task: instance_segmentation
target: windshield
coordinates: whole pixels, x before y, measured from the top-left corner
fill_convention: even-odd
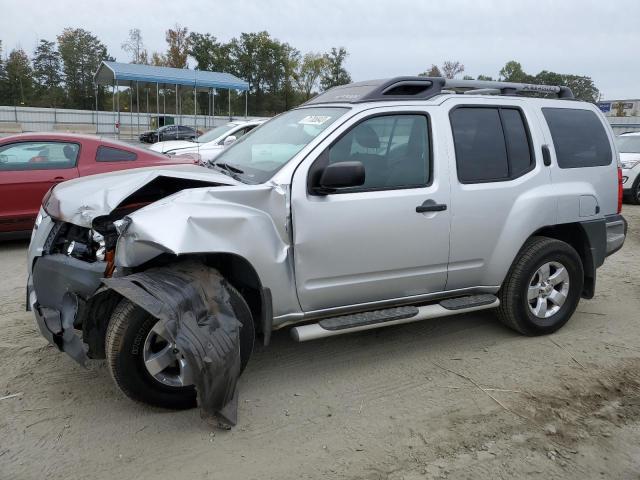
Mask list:
[[[267,180],[324,130],[346,112],[348,108],[332,107],[306,108],[289,111],[272,119],[248,135],[242,137],[217,157],[214,165],[233,167],[241,179],[253,183],[261,183]]]
[[[628,136],[620,136],[616,137],[616,142],[619,153],[640,153],[640,135],[630,135]]]
[[[199,143],[207,143],[214,140],[223,135],[227,132],[236,127],[236,125],[232,124],[228,124],[216,127],[202,135],[195,140]]]

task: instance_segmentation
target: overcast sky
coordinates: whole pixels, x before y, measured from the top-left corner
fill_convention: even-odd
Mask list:
[[[165,51],[164,31],[177,22],[196,32],[208,32],[225,41],[244,32],[267,30],[273,37],[289,43],[302,51],[324,52],[334,46],[345,46],[350,55],[346,64],[354,80],[417,74],[434,63],[439,64],[446,60],[460,60],[465,66],[465,73],[474,76],[484,74],[496,77],[501,67],[509,60],[519,60],[526,72],[534,74],[544,69],[558,72],[591,76],[605,98],[640,98],[640,27],[640,0],[475,0],[410,1],[406,0],[274,0],[250,1],[182,0],[178,1],[112,0],[107,2],[68,0],[0,0],[0,37],[5,55],[13,48],[20,47],[31,53],[39,38],[53,39],[66,27],[81,27],[98,36],[107,46],[110,54],[120,61],[128,61],[128,57],[120,48],[130,28],[140,28],[148,51]]]

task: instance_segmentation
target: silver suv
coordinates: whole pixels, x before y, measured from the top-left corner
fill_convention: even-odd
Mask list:
[[[271,120],[223,152],[209,168],[194,166],[153,167],[103,174],[62,183],[46,195],[34,230],[29,252],[27,301],[45,338],[83,364],[87,358],[106,358],[113,377],[127,396],[156,405],[175,408],[193,407],[197,394],[201,402],[224,405],[234,390],[228,388],[247,363],[257,332],[267,345],[272,331],[288,327],[296,340],[301,341],[493,308],[503,323],[525,335],[549,334],[568,322],[581,299],[594,297],[597,268],[625,242],[626,222],[620,214],[622,189],[618,156],[610,128],[595,105],[574,100],[569,88],[496,82],[445,80],[441,78],[403,77],[338,86]]]

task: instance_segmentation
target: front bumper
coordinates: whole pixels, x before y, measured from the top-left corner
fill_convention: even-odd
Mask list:
[[[87,359],[87,350],[81,338],[76,334],[77,320],[87,302],[100,288],[106,267],[104,262],[89,263],[61,254],[52,254],[39,257],[34,261],[33,268],[27,286],[27,302],[35,317],[36,323],[41,333],[50,343],[68,354],[75,360],[84,365]]]

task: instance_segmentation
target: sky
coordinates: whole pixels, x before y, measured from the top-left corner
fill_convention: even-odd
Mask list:
[[[535,74],[542,70],[591,76],[605,99],[640,98],[640,63],[637,59],[640,42],[640,0],[478,0],[444,0],[439,2],[423,0],[235,0],[231,1],[207,0],[154,1],[140,0],[81,1],[53,0],[0,0],[0,37],[5,57],[12,48],[20,47],[31,53],[40,38],[53,40],[66,27],[79,27],[90,31],[105,43],[110,54],[120,61],[128,61],[128,55],[120,48],[131,28],[140,28],[144,43],[149,52],[166,50],[164,32],[177,23],[195,32],[214,34],[219,40],[227,41],[243,32],[268,31],[272,36],[297,48],[302,52],[324,52],[335,46],[344,46],[349,53],[346,65],[354,81],[403,75],[414,75],[446,60],[457,60],[465,65],[465,74],[475,76],[483,74],[495,77],[508,60],[519,61],[527,73]]]

